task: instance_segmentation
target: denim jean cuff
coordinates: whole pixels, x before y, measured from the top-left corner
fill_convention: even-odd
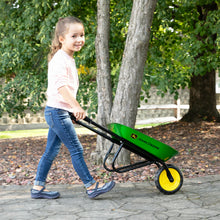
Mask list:
[[[35,180],[34,183],[35,186],[45,186],[45,182],[41,181],[39,181]]]
[[[93,180],[83,185],[86,187],[87,188],[93,185],[96,181],[93,179]]]

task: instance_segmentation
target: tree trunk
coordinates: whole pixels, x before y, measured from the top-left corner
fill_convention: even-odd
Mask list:
[[[154,10],[156,6],[157,1],[151,0],[141,0],[137,1],[134,1],[131,15],[124,53],[117,89],[112,111],[111,117],[111,121],[123,124],[132,128],[135,126],[138,104],[139,104],[140,94],[143,78],[145,63],[147,58],[147,54],[150,37],[150,33]],[[119,159],[120,163],[125,164],[130,161],[130,152],[124,150],[120,155]]]
[[[140,0],[138,1],[134,1],[130,20],[126,43],[117,89],[112,110],[110,105],[111,99],[109,92],[110,90],[107,91],[108,95],[103,98],[99,98],[99,111],[98,118],[103,118],[102,122],[106,123],[108,120],[111,112],[110,122],[120,123],[133,128],[135,124],[142,83],[144,71],[144,68],[147,56],[148,46],[150,38],[150,30],[152,22],[154,10],[156,5],[157,1],[153,0]],[[116,163],[125,164],[130,162],[130,153],[124,150],[120,155],[119,159]],[[96,151],[99,151],[101,157],[104,158],[106,150],[110,147],[104,140],[103,144],[105,145],[101,146],[101,141],[97,143],[97,147]],[[106,91],[107,84],[103,84],[99,78],[99,83],[102,84],[102,90]],[[105,105],[106,112],[101,111],[100,109],[104,108]],[[101,92],[99,96],[104,93],[99,88],[98,92]],[[110,83],[108,77],[105,82]],[[102,7],[102,5],[98,3],[98,7]],[[98,54],[101,52],[97,50]],[[106,100],[109,98],[110,101]]]
[[[190,98],[189,102],[190,108],[188,112],[182,119],[184,121],[199,121],[203,120],[210,121],[217,120],[215,121],[220,121],[220,116],[216,108],[216,100],[215,81],[216,75],[214,70],[202,76],[193,76],[191,80],[192,86],[191,84],[190,93]]]
[[[97,17],[98,23],[96,39],[96,52],[97,74],[97,82],[98,104],[98,113],[97,122],[103,126],[106,127],[109,122],[110,113],[112,108],[112,96],[111,77],[111,73],[109,55],[109,47],[110,25],[110,0],[97,0]],[[102,160],[102,156],[101,156],[104,151],[105,143],[105,139],[98,135],[97,138],[97,144],[96,151],[91,155],[99,164]]]
[[[216,92],[215,88],[216,78],[216,74],[214,69],[204,72],[199,75],[194,74],[191,80],[190,95],[190,99],[189,103],[190,107],[188,113],[182,117],[182,121],[200,121],[204,120],[209,121],[220,121],[220,115],[216,107]],[[207,70],[208,63],[207,58],[204,53],[216,54],[217,43],[216,45],[217,34],[215,33],[213,34],[211,30],[209,30],[206,25],[206,32],[200,34],[200,33],[196,35],[197,40],[204,46],[203,51],[199,51],[197,56],[194,58],[196,63],[199,59],[203,58],[206,62],[202,62],[203,66],[201,69]],[[215,2],[211,2],[213,3],[197,6],[197,10],[199,15],[199,21],[205,24],[207,22],[208,24],[207,17],[209,12],[213,11],[218,10],[218,6]]]

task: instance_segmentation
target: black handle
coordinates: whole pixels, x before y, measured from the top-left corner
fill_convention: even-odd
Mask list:
[[[77,121],[75,115],[74,117],[73,113],[69,113],[71,120],[72,120],[79,124],[79,121]],[[89,123],[93,122],[92,121],[91,119],[86,116],[83,120],[84,120]]]

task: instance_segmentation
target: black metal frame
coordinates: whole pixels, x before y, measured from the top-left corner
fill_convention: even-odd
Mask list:
[[[84,120],[85,121],[89,124],[87,124],[81,121],[76,121],[76,119],[73,114],[70,113],[70,115],[71,119],[75,121],[77,124],[81,125],[112,142],[112,144],[105,156],[103,164],[104,168],[108,171],[121,173],[129,171],[138,168],[153,164],[156,164],[159,169],[162,165],[167,172],[167,176],[170,182],[173,182],[174,180],[165,162],[153,155],[134,144],[111,131],[98,124],[86,116]],[[124,148],[144,158],[145,159],[144,161],[136,162],[136,163],[120,167],[115,167],[115,162],[121,151],[123,147]],[[118,145],[118,149],[114,154],[113,160],[112,160],[111,165],[112,169],[108,168],[106,164],[107,160],[111,154],[112,150],[116,143],[117,147]],[[92,126],[89,125],[94,125],[96,128],[92,127]],[[95,129],[98,128],[102,130],[102,131]]]

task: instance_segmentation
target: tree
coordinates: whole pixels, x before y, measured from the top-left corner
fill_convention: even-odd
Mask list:
[[[220,115],[216,108],[216,91],[215,89],[217,64],[216,62],[218,59],[217,57],[219,53],[217,53],[217,33],[219,26],[219,20],[220,18],[216,1],[200,1],[193,5],[196,13],[197,11],[197,15],[194,20],[191,24],[194,29],[190,32],[192,39],[195,39],[196,44],[199,48],[192,48],[190,52],[194,61],[196,69],[194,69],[193,74],[191,79],[190,92],[190,108],[187,114],[181,119],[187,121],[191,121],[204,120],[211,121],[215,120],[220,122]]]
[[[97,1],[97,22],[96,47],[96,52],[97,74],[97,83],[98,105],[98,115],[97,119],[98,123],[105,126],[108,124],[112,107],[113,99],[112,95],[111,72],[109,53],[109,49],[110,27],[110,1],[102,0]],[[101,136],[97,136],[97,140],[99,151],[103,151],[103,147],[105,146],[105,140]]]
[[[130,127],[134,127],[136,119],[137,111],[144,71],[144,68],[147,56],[148,46],[150,38],[150,30],[152,22],[154,10],[156,6],[156,1],[152,0],[146,0],[134,1],[131,14],[126,43],[124,51],[122,63],[115,96],[113,101],[113,96],[111,88],[110,66],[108,57],[109,51],[108,52],[109,26],[109,1],[103,0],[98,0],[98,25],[96,45],[97,51],[97,66],[98,72],[97,77],[99,100],[98,113],[98,121],[102,123],[103,126],[112,121],[126,125]],[[97,142],[97,146],[98,156],[102,158],[105,154],[106,146],[99,138]],[[129,153],[121,153],[120,163],[125,163],[130,162]]]
[[[158,90],[158,94],[162,95],[167,92],[174,93],[176,99],[178,96],[178,89],[188,87],[190,88],[190,107],[189,111],[183,118],[183,120],[191,121],[196,120],[215,120],[219,121],[219,114],[216,108],[215,79],[215,71],[219,68],[220,64],[219,41],[220,37],[219,32],[219,26],[220,14],[218,9],[219,5],[218,1],[212,0],[205,1],[201,0],[191,1],[178,1],[168,0],[164,1],[158,0],[158,8],[163,10],[156,10],[152,32],[151,46],[149,50],[148,67],[145,71],[144,87],[148,88],[153,84],[157,86]]]
[[[85,32],[86,32],[89,46],[84,49],[80,55],[81,64],[89,67],[95,65],[94,38],[95,34],[96,22],[95,13],[96,15],[96,0],[89,1],[69,0],[50,0],[46,1],[32,0],[28,1],[16,0],[0,0],[0,11],[1,15],[0,22],[0,57],[0,74],[1,82],[0,87],[1,91],[0,96],[0,117],[4,112],[8,112],[11,117],[25,116],[25,110],[30,110],[35,113],[41,109],[42,103],[46,100],[45,93],[47,86],[47,80],[45,80],[47,75],[47,56],[49,52],[49,47],[51,42],[51,38],[54,27],[59,18],[72,15],[79,17],[85,24]],[[82,93],[86,92],[88,88],[82,87]],[[89,85],[91,90],[95,90],[93,84]],[[78,55],[74,58],[78,61]]]
[[[51,33],[59,17],[74,15],[80,18],[85,23],[86,33],[86,46],[75,58],[82,72],[90,73],[79,75],[82,79],[78,97],[82,104],[88,105],[90,112],[97,112],[96,91],[95,37],[96,31],[96,0],[89,1],[69,0],[50,0],[46,1],[32,0],[28,1],[14,0],[0,0],[0,17],[0,77],[1,81],[0,90],[0,117],[5,110],[12,116],[24,115],[26,110],[38,111],[45,100],[47,63],[47,56],[51,39]],[[196,119],[201,120],[218,120],[219,116],[215,106],[215,94],[214,90],[215,72],[220,66],[220,55],[219,44],[220,40],[219,29],[219,0],[158,0],[151,29],[151,40],[143,82],[143,89],[147,95],[152,84],[157,86],[159,95],[169,92],[177,98],[179,88],[191,87],[190,107],[188,120]],[[127,82],[126,76],[134,76],[126,73],[128,67],[133,71],[133,66],[125,65],[125,60],[129,60],[125,52],[123,56],[125,37],[129,36],[128,29],[132,1],[121,0],[119,1],[110,1],[110,9],[107,9],[110,14],[110,18],[106,17],[111,22],[109,42],[101,35],[104,45],[99,51],[104,47],[105,55],[100,56],[97,51],[97,64],[104,67],[98,74],[106,77],[98,81],[99,101],[99,122],[104,125],[116,118],[125,119],[117,122],[133,127],[136,109],[130,108],[129,113],[121,116],[122,112],[117,110],[116,105],[128,101],[122,91],[127,89],[120,85],[123,79]],[[134,102],[127,103],[135,106],[138,99]],[[138,92],[133,94],[129,95],[139,97]],[[123,97],[119,100],[120,91]],[[102,93],[106,87],[108,92]],[[103,2],[109,5],[109,0]],[[134,3],[141,4],[141,0]],[[105,75],[103,73],[104,69],[107,70]],[[130,51],[128,46],[125,51]],[[131,121],[126,120],[131,116]],[[122,69],[126,69],[124,75]],[[93,105],[89,104],[92,99]],[[108,101],[107,109],[105,106]],[[107,49],[109,44],[109,52]]]

